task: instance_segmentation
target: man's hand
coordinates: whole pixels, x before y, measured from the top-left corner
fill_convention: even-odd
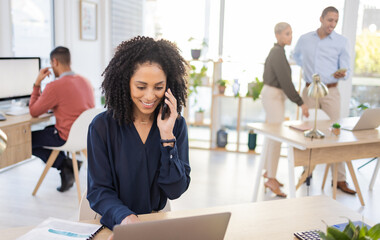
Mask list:
[[[308,118],[309,117],[309,113],[308,108],[306,104],[302,104],[301,106],[302,110],[302,114],[306,117]]]
[[[340,69],[338,70],[333,74],[334,78],[338,79],[343,78],[346,76],[346,71],[348,70],[344,69]]]
[[[140,221],[136,215],[132,214],[128,216],[124,219],[123,220],[120,224],[120,225],[131,224],[135,223],[140,222]],[[113,235],[112,233],[108,239],[109,240],[113,240]]]
[[[51,72],[49,71],[49,67],[48,67],[41,69],[38,76],[37,77],[36,81],[35,82],[35,86],[40,86],[42,81],[48,76],[50,76]]]

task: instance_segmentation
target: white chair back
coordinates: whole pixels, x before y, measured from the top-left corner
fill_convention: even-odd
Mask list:
[[[88,129],[89,125],[95,116],[104,111],[105,109],[96,108],[92,108],[85,111],[75,120],[70,130],[68,138],[65,144],[60,147],[54,147],[54,149],[59,150],[61,150],[73,152],[79,151],[87,148],[87,139]],[[48,148],[50,147],[45,147]]]
[[[87,189],[86,189],[83,194],[80,203],[79,210],[78,221],[89,220],[100,219],[101,216],[94,211],[90,208],[89,202],[87,199]]]

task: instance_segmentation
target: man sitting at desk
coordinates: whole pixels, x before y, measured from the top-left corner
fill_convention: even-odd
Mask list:
[[[46,146],[62,146],[67,140],[69,132],[73,123],[83,111],[95,107],[93,89],[90,82],[83,77],[73,72],[71,68],[70,52],[68,48],[60,46],[54,49],[50,54],[51,67],[55,75],[58,79],[46,85],[44,90],[41,94],[41,83],[45,78],[51,74],[48,67],[41,69],[39,74],[33,87],[33,91],[31,95],[29,106],[30,113],[33,117],[37,117],[52,108],[56,121],[55,125],[49,126],[42,130],[32,132],[32,154],[38,157],[46,163],[52,151],[43,147]],[[62,193],[74,185],[74,177],[72,164],[72,160],[61,151],[58,155],[53,165],[56,169],[60,170],[61,182],[61,186],[56,189]]]

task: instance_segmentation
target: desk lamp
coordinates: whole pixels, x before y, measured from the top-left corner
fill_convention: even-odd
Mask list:
[[[7,143],[7,137],[5,133],[0,129],[0,155],[5,151]]]
[[[319,130],[316,128],[317,120],[317,111],[319,107],[319,103],[318,99],[327,95],[328,93],[328,88],[320,81],[320,77],[317,73],[312,76],[313,80],[313,82],[308,88],[308,96],[314,98],[315,98],[315,115],[314,126],[312,130],[308,130],[304,132],[304,136],[306,137],[313,138],[324,138],[325,135]]]

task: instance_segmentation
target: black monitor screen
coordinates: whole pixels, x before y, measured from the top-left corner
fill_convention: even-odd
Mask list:
[[[30,97],[31,93],[33,89],[33,85],[39,73],[40,67],[41,62],[39,57],[27,57],[23,58],[0,58],[0,100],[4,100],[15,99],[19,98]]]

